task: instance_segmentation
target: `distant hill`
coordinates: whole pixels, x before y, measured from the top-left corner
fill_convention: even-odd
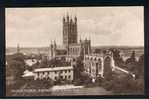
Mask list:
[[[108,49],[112,48],[119,49],[121,51],[121,55],[126,58],[127,58],[131,55],[132,51],[135,51],[136,53],[136,57],[138,57],[142,55],[143,53],[144,55],[144,47],[142,46],[94,46],[96,47],[92,47],[92,49],[102,49],[100,50],[104,49]]]
[[[144,49],[144,46],[92,46],[93,49],[97,48],[104,49],[112,48],[121,49]]]
[[[97,49],[97,48],[102,50],[103,49],[115,48],[120,50],[121,51],[123,55],[128,56],[130,55],[132,51],[135,51],[138,56],[142,54],[144,54],[144,47],[142,46],[96,46],[92,47],[92,50]],[[20,48],[20,52],[24,53],[29,54],[33,53],[36,54],[42,53],[47,54],[49,50],[49,47],[31,47],[33,48],[29,47],[24,47],[26,48]],[[12,54],[17,52],[17,49],[13,47],[8,47],[10,48],[6,48],[6,55]],[[58,48],[60,48],[59,46]]]
[[[39,47],[41,48],[36,47],[32,48],[31,47],[27,47],[25,48],[20,48],[20,52],[28,54],[35,53],[33,54],[43,53],[47,53],[48,51],[48,47]],[[13,47],[9,47],[11,48],[6,48],[6,56],[8,54],[12,54],[17,52],[17,49]]]

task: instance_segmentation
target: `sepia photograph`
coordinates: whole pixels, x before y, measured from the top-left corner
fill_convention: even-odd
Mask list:
[[[12,97],[15,96],[23,97],[28,96],[90,96],[117,95],[144,95],[144,6],[106,6],[102,7],[45,7],[11,8],[5,8],[5,28],[6,62],[6,96]]]

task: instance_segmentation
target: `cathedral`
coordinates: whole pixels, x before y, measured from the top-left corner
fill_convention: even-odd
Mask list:
[[[93,79],[96,79],[98,77],[105,77],[109,75],[109,73],[114,72],[112,71],[117,72],[119,71],[124,73],[127,74],[131,75],[133,78],[134,76],[135,75],[117,66],[115,66],[115,62],[113,58],[113,54],[110,50],[106,50],[106,52],[105,53],[101,52],[102,53],[96,53],[92,51],[91,46],[91,40],[90,40],[86,38],[85,40],[81,40],[81,38],[78,42],[78,36],[77,23],[77,19],[76,15],[73,19],[67,15],[63,17],[62,21],[63,27],[62,25],[63,31],[63,49],[58,48],[55,41],[51,43],[49,50],[49,60],[54,58],[58,58],[65,57],[67,61],[72,63],[72,67],[73,65],[73,61],[75,61],[75,59],[79,57],[83,57],[83,62],[85,70],[85,72],[89,74]]]
[[[63,46],[65,49],[65,50],[63,49],[63,50],[59,48],[56,46],[56,42],[54,41],[55,42],[51,43],[49,50],[49,59],[53,58],[57,56],[64,55],[70,56],[74,58],[75,58],[81,55],[82,54],[87,54],[91,53],[91,40],[88,40],[87,38],[84,40],[79,40],[78,42],[78,37],[77,22],[77,18],[76,16],[73,18],[68,15],[66,16],[64,16],[62,20],[63,27],[62,25],[63,30],[62,35],[63,33]]]

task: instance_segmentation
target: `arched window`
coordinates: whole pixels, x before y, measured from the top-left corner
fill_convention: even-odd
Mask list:
[[[55,75],[55,80],[57,80],[57,77]]]

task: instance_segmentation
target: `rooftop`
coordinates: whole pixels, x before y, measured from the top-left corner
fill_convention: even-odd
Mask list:
[[[71,66],[67,66],[63,67],[59,67],[47,68],[39,68],[34,70],[34,72],[38,72],[51,71],[64,70],[73,69],[73,67]]]

